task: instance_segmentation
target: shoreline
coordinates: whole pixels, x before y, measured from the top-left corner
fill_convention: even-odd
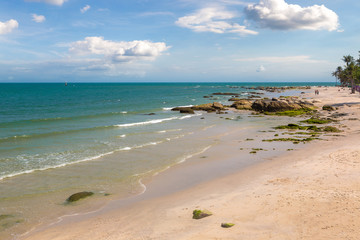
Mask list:
[[[147,193],[151,196],[152,190],[154,195],[148,199],[141,199],[130,208],[132,211],[115,206],[106,213],[95,214],[96,216],[87,217],[75,220],[71,220],[36,233],[37,232],[20,239],[71,239],[71,236],[75,236],[81,232],[85,239],[86,232],[90,230],[85,226],[87,225],[91,226],[95,224],[101,228],[90,232],[92,232],[91,239],[103,239],[104,234],[109,235],[109,239],[121,239],[125,233],[120,231],[116,232],[119,228],[110,223],[114,220],[114,222],[120,222],[121,226],[124,224],[134,227],[139,225],[138,222],[143,222],[145,218],[149,220],[149,216],[145,216],[140,212],[144,211],[155,215],[158,214],[150,209],[153,208],[158,208],[159,202],[163,204],[158,211],[167,211],[172,208],[163,203],[169,201],[173,204],[176,203],[179,205],[186,203],[190,206],[197,207],[194,205],[198,205],[202,209],[206,199],[197,204],[191,202],[195,202],[188,196],[205,195],[216,195],[220,196],[224,193],[228,196],[236,192],[232,182],[236,180],[242,180],[242,187],[250,182],[252,184],[258,181],[258,179],[264,177],[260,170],[268,170],[277,166],[280,168],[292,163],[286,163],[286,160],[280,160],[291,156],[296,157],[299,153],[303,155],[305,150],[295,150],[297,151],[287,153],[283,156],[277,157],[273,160],[259,163],[245,169],[239,173],[230,173],[225,176],[218,176],[215,180],[213,179],[201,182],[193,186],[175,190],[173,193],[168,193],[164,196],[160,195],[156,191],[156,184],[161,185],[161,181],[172,179],[174,179],[174,175],[171,173],[178,171],[179,174],[184,173],[185,165],[189,165],[189,169],[195,169],[191,161],[187,161],[186,164],[182,164],[171,168],[171,169],[161,173],[152,180],[147,186],[149,190]],[[323,142],[316,142],[305,146],[305,149],[323,148]],[[187,224],[197,225],[191,220],[191,213],[193,209],[188,208],[186,215],[190,219],[184,219]],[[126,239],[144,239],[136,236],[140,230],[135,230],[131,236],[131,230]],[[155,239],[173,239],[175,235],[171,236],[171,232],[169,230],[167,237],[155,237]],[[199,238],[191,236],[190,238],[174,238],[177,239],[211,239],[211,237],[205,238]],[[150,228],[156,228],[164,223],[157,221]],[[111,212],[121,212],[125,211],[125,213],[120,214],[122,217],[117,216]],[[161,231],[152,232],[152,234],[156,234],[166,232],[163,228]],[[221,194],[219,192],[214,186],[222,187]],[[125,218],[130,217],[134,218],[131,223]],[[134,217],[132,212],[135,209],[138,215]],[[180,219],[185,215],[178,213]],[[56,238],[59,230],[62,234]],[[154,237],[150,233],[143,235]],[[229,186],[224,185],[224,183],[230,183]],[[98,223],[101,222],[107,222],[108,224]],[[230,234],[234,229],[229,229]],[[182,225],[178,221],[176,225]],[[66,235],[62,232],[66,229]],[[331,140],[332,142],[336,142],[338,140]],[[219,158],[219,156],[214,156],[214,158]],[[164,229],[167,228],[165,223]],[[351,137],[347,135],[347,139]],[[293,158],[290,162],[294,162]],[[217,229],[221,232],[221,228]],[[201,227],[207,227],[206,225]]]

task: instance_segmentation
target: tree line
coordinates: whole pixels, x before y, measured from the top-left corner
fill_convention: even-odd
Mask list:
[[[342,60],[346,64],[343,66],[338,66],[334,72],[332,72],[332,75],[338,80],[339,80],[341,86],[347,86],[351,87],[352,91],[350,92],[355,93],[355,88],[356,84],[360,84],[360,50],[359,53],[359,58],[355,60],[354,56],[349,55],[343,56]]]

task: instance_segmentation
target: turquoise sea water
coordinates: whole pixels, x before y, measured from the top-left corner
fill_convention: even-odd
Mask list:
[[[226,92],[245,93],[250,90],[239,88],[229,88],[235,86],[284,86],[309,85],[308,83],[90,83],[70,83],[66,86],[61,83],[55,83],[19,84],[0,84],[0,179],[34,171],[35,170],[60,167],[77,162],[92,160],[117,151],[125,151],[155,143],[162,140],[155,134],[151,133],[164,130],[160,126],[165,123],[181,121],[191,116],[183,116],[176,112],[169,111],[171,107],[191,105],[210,102],[202,96],[217,92]],[[311,85],[333,85],[330,83],[312,83]],[[218,101],[224,101],[220,95]]]

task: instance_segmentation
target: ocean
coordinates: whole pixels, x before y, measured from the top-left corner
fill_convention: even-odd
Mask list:
[[[0,89],[0,237],[2,232],[7,236],[26,231],[30,227],[60,215],[70,214],[88,209],[89,205],[76,204],[71,209],[64,207],[64,200],[70,193],[86,190],[95,191],[98,201],[92,202],[94,209],[105,195],[111,198],[120,198],[143,192],[146,188],[141,179],[154,175],[205,151],[215,144],[214,137],[231,128],[244,128],[244,136],[253,134],[255,130],[251,130],[254,125],[260,126],[264,124],[263,120],[239,116],[228,122],[218,115],[199,112],[193,115],[186,115],[171,111],[174,106],[188,106],[217,101],[228,105],[228,96],[216,96],[215,101],[203,97],[216,92],[235,92],[245,99],[250,91],[241,86],[274,86],[335,85],[331,83],[108,83],[70,83],[66,85],[62,83],[1,83]],[[44,204],[53,210],[53,215],[43,209]],[[282,94],[273,92],[274,97]]]

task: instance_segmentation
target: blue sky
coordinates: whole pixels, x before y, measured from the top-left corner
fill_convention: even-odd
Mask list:
[[[334,81],[331,73],[341,62],[342,56],[349,54],[358,57],[360,37],[360,2],[351,0],[199,0],[96,0],[1,0],[0,5],[0,82],[94,82],[200,81]]]

